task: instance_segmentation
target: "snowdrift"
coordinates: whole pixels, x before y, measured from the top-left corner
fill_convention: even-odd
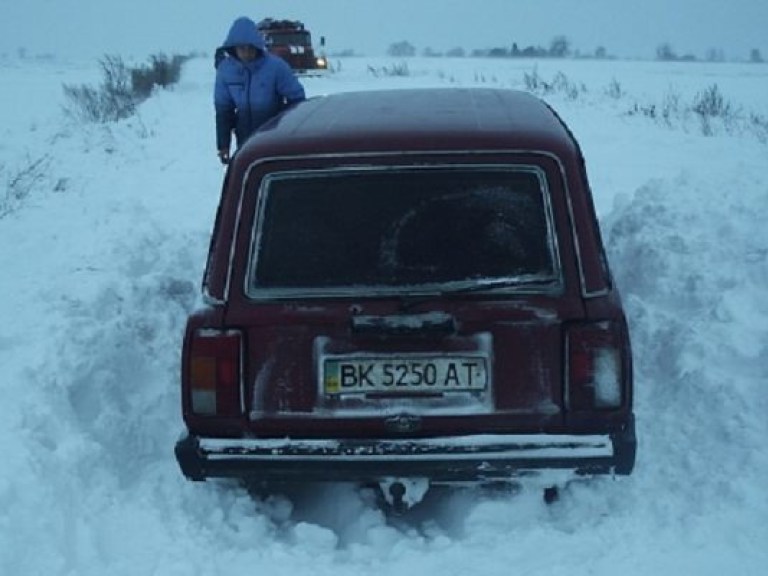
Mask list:
[[[558,503],[546,507],[537,491],[492,495],[473,490],[438,493],[402,519],[385,518],[367,493],[347,484],[313,487],[287,495],[256,499],[231,483],[187,483],[177,469],[171,448],[181,429],[177,377],[182,321],[198,301],[198,287],[222,177],[213,146],[212,67],[208,60],[190,61],[177,88],[159,93],[142,105],[138,116],[115,125],[77,126],[61,115],[59,102],[50,99],[28,109],[14,90],[4,94],[0,171],[6,189],[0,226],[0,390],[0,574],[216,574],[239,570],[277,574],[414,574],[418,573],[527,574],[763,574],[768,561],[768,499],[764,496],[768,468],[768,296],[768,169],[766,144],[748,118],[768,113],[752,95],[761,91],[766,70],[744,65],[675,65],[676,86],[660,63],[412,59],[405,77],[386,74],[398,62],[349,59],[335,63],[336,74],[304,81],[309,95],[374,87],[489,84],[522,89],[531,70],[550,80],[560,71],[575,90],[555,90],[542,94],[564,116],[584,148],[613,271],[626,299],[635,353],[639,457],[634,476],[573,484]],[[735,124],[715,118],[707,136],[695,116],[680,107],[668,123],[641,112],[673,91],[688,102],[714,81],[743,112]],[[33,79],[47,78],[49,94],[60,93],[61,82],[93,77],[90,67],[53,61],[40,63],[36,74],[3,60],[2,72],[23,95]],[[623,95],[606,90],[614,80],[624,87]],[[11,184],[38,161],[19,186]]]

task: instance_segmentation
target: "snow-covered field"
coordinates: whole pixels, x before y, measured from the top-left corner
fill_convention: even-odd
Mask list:
[[[768,571],[768,203],[768,65],[634,62],[411,59],[406,76],[391,76],[401,62],[360,58],[336,61],[330,78],[304,80],[309,95],[384,87],[476,84],[525,89],[525,77],[556,85],[545,95],[574,130],[584,149],[609,256],[628,309],[635,353],[639,456],[634,475],[618,480],[604,479],[572,486],[558,503],[546,507],[537,491],[491,495],[472,490],[435,495],[405,518],[388,519],[353,485],[334,485],[259,501],[231,483],[188,484],[179,472],[171,450],[181,428],[177,378],[180,337],[185,315],[194,306],[222,176],[214,151],[212,100],[213,66],[208,59],[188,62],[181,83],[146,100],[136,117],[113,125],[78,125],[62,115],[62,83],[97,83],[97,63],[0,60],[0,359],[0,575],[60,575],[366,574],[557,575],[562,574],[765,575]],[[704,123],[690,107],[713,84],[731,107],[730,114]]]

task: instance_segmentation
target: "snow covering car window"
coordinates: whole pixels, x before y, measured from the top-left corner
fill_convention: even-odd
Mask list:
[[[372,287],[391,291],[399,286],[441,285],[471,281],[503,279],[521,283],[557,278],[557,269],[544,176],[536,169],[514,170],[466,168],[462,169],[378,170],[351,172],[330,172],[268,178],[263,190],[257,222],[250,279],[251,292],[261,289],[326,289]]]

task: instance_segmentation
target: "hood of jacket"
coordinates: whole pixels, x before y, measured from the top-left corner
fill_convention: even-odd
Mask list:
[[[260,50],[265,51],[266,45],[264,37],[258,30],[254,21],[246,17],[240,17],[234,21],[231,26],[225,41],[221,47],[226,50],[230,50],[239,45],[251,45]]]

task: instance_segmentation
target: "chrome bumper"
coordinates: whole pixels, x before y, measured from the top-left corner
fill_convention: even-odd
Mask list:
[[[508,479],[545,470],[569,470],[576,474],[629,474],[634,464],[636,446],[633,421],[619,434],[591,435],[476,435],[420,439],[378,440],[346,439],[342,440],[284,439],[215,439],[184,435],[176,445],[176,456],[183,473],[193,481],[214,477],[236,477],[267,481],[373,481],[390,477],[425,477],[436,482],[477,482]]]

